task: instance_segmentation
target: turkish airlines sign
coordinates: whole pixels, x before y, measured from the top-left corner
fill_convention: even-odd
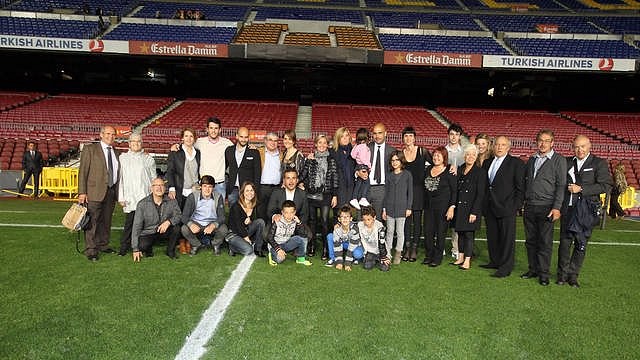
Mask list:
[[[128,54],[129,41],[117,41],[61,38],[39,37],[4,35],[0,35],[0,48],[11,48],[31,50],[59,51],[88,52],[123,53]]]
[[[227,45],[221,44],[186,43],[166,42],[133,41],[129,41],[129,54],[144,55],[175,56],[198,57],[228,57],[228,49]]]
[[[483,67],[488,68],[503,68],[545,70],[589,71],[600,71],[631,72],[636,70],[636,59],[591,58],[550,57],[518,56],[507,56],[485,55],[483,58]]]
[[[426,66],[447,67],[470,68],[480,68],[482,65],[482,55],[478,54],[441,53],[425,52],[388,51],[384,51],[384,64],[393,65],[405,65]]]

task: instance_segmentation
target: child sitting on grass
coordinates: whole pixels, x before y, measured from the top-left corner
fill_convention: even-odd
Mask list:
[[[267,238],[268,242],[271,247],[268,258],[270,265],[275,266],[283,262],[286,257],[286,253],[292,251],[296,257],[296,263],[307,266],[309,266],[313,264],[305,258],[307,242],[305,227],[296,215],[296,206],[294,202],[290,200],[285,200],[282,205],[281,210],[282,215],[277,221],[273,222]]]
[[[365,252],[363,265],[365,270],[371,270],[377,264],[381,271],[389,271],[390,260],[388,256],[385,242],[386,234],[386,230],[383,224],[379,221],[375,219],[376,214],[373,207],[362,207],[361,212],[362,221],[358,222],[358,229],[361,242]]]
[[[330,266],[335,265],[336,270],[352,271],[351,265],[356,263],[357,259],[361,259],[364,253],[360,240],[357,223],[352,221],[351,209],[348,205],[344,205],[340,209],[338,218],[338,222],[335,226],[332,234],[328,234],[327,237],[330,260],[327,262],[326,266]]]

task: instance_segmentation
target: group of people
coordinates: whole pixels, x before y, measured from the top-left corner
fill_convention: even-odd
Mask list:
[[[109,234],[114,204],[119,202],[127,214],[119,254],[124,256],[132,249],[134,262],[153,255],[152,244],[164,238],[167,242],[166,255],[175,259],[178,242],[182,237],[181,252],[193,254],[210,247],[215,255],[220,255],[222,245],[226,243],[230,254],[267,256],[270,264],[276,266],[291,252],[297,263],[308,266],[317,249],[326,265],[348,271],[360,261],[365,269],[389,270],[392,265],[416,261],[420,239],[424,237],[424,266],[437,267],[443,263],[447,230],[452,229],[452,264],[463,270],[469,270],[474,252],[475,234],[484,216],[487,229],[489,261],[480,267],[496,270],[491,275],[498,278],[508,277],[514,269],[516,215],[523,208],[528,268],[521,278],[537,278],[541,285],[549,285],[554,221],[561,220],[556,284],[580,287],[577,280],[585,256],[586,246],[600,208],[599,194],[610,192],[613,183],[606,161],[591,154],[591,144],[587,136],[577,135],[573,142],[574,156],[564,157],[554,151],[554,132],[542,129],[536,137],[538,151],[525,163],[510,154],[510,140],[505,136],[477,135],[473,144],[461,145],[462,127],[453,123],[448,129],[448,144],[429,151],[417,145],[415,128],[407,127],[402,131],[403,149],[397,149],[388,143],[385,124],[377,123],[370,129],[358,129],[354,146],[351,132],[345,127],[338,128],[331,140],[325,135],[315,136],[313,151],[305,156],[296,146],[296,134],[291,130],[284,133],[282,150],[278,146],[279,136],[271,131],[265,135],[263,148],[249,145],[249,130],[244,127],[237,128],[235,144],[220,135],[221,121],[213,116],[207,120],[207,136],[198,138],[193,128],[183,128],[181,143],[171,148],[165,178],[156,177],[154,160],[142,150],[140,134],[131,134],[128,153],[119,154],[113,147],[115,130],[107,125],[102,129],[99,143],[87,145],[81,154],[79,186],[79,202],[88,204],[92,224],[86,235],[86,256],[95,262],[100,252],[115,253],[109,246]],[[225,200],[229,206],[229,217],[225,216]]]

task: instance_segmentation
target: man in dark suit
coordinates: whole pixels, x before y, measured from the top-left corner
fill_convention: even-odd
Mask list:
[[[567,182],[565,196],[562,207],[562,215],[560,231],[560,244],[558,250],[558,271],[556,284],[561,285],[567,283],[576,288],[580,286],[577,279],[584,260],[588,236],[570,231],[572,222],[576,220],[578,206],[580,201],[590,201],[600,204],[599,194],[609,192],[613,182],[608,169],[607,162],[603,159],[590,154],[591,144],[588,136],[578,135],[574,138],[573,145],[575,156],[567,157]],[[588,230],[589,234],[596,223],[592,223]],[[573,252],[571,253],[570,248],[573,243]]]
[[[296,169],[289,168],[284,171],[283,178],[283,183],[284,187],[274,190],[269,200],[269,204],[267,208],[267,213],[273,223],[274,222],[278,221],[281,213],[281,209],[282,205],[285,200],[292,200],[296,206],[296,215],[303,224],[307,223],[309,214],[307,196],[306,192],[298,187],[298,175]]]
[[[241,127],[237,129],[236,138],[236,144],[226,148],[225,153],[225,160],[228,178],[225,180],[226,186],[226,192],[230,207],[238,201],[239,194],[238,190],[246,180],[253,183],[255,188],[259,187],[261,176],[261,161],[259,151],[248,147],[249,137],[249,130],[245,127]]]
[[[98,261],[98,252],[115,253],[109,246],[112,217],[117,196],[119,173],[119,152],[113,148],[116,131],[112,126],[104,126],[101,130],[99,143],[85,145],[81,154],[79,173],[78,202],[87,204],[91,220],[89,229],[85,233],[85,243],[86,247],[85,254],[90,261]]]
[[[384,197],[384,187],[386,179],[386,174],[390,171],[389,162],[391,155],[396,149],[391,145],[386,143],[386,136],[387,134],[385,125],[381,123],[376,123],[372,129],[372,137],[373,141],[369,145],[371,156],[371,161],[372,167],[369,179],[371,186],[368,199],[375,211],[379,220],[381,219],[382,211],[382,204]]]
[[[479,266],[496,270],[492,277],[502,278],[509,276],[513,270],[515,261],[516,219],[517,212],[522,206],[524,194],[524,163],[519,159],[509,154],[511,144],[509,139],[505,136],[497,136],[494,145],[494,158],[484,162],[483,165],[488,175],[487,187],[483,211],[487,228],[487,240],[489,255],[489,263]]]
[[[32,196],[37,198],[39,194],[39,187],[40,173],[42,172],[43,162],[42,154],[37,150],[34,141],[29,141],[27,147],[27,151],[23,154],[22,165],[24,172],[24,176],[20,184],[18,192],[23,193],[26,185],[28,182],[30,177],[33,176],[33,189]]]

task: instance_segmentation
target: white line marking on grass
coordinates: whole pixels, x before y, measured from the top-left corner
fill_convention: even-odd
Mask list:
[[[0,210],[0,213],[27,213],[27,211],[23,211],[7,210]]]
[[[187,338],[185,343],[177,355],[175,359],[198,359],[207,352],[205,346],[213,336],[227,309],[233,299],[240,288],[252,264],[256,258],[255,256],[245,256],[233,272],[220,293],[205,312],[197,326]]]

